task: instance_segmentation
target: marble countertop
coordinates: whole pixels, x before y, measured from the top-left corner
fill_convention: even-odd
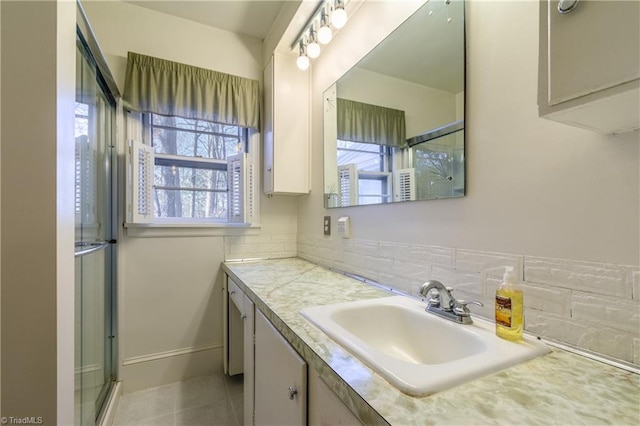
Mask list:
[[[498,424],[521,425],[572,425],[599,424],[640,425],[640,375],[556,348],[549,354],[493,374],[427,397],[417,398],[403,394],[318,329],[299,314],[301,308],[341,302],[382,297],[391,295],[381,289],[297,258],[243,262],[226,262],[222,267],[310,365],[318,371],[328,385],[365,424],[420,425],[490,425]]]

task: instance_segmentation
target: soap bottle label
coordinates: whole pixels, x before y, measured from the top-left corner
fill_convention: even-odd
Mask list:
[[[496,295],[495,306],[495,317],[496,323],[505,327],[511,328],[512,322],[512,305],[511,298]]]

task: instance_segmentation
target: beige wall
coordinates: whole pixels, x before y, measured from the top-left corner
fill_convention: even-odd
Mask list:
[[[360,239],[417,243],[538,256],[638,265],[640,253],[639,200],[639,133],[605,136],[542,119],[537,116],[538,1],[505,2],[471,0],[467,7],[467,107],[466,126],[467,194],[464,198],[344,209],[326,211],[322,207],[322,92],[357,61],[415,6],[415,2],[367,2],[313,64],[312,103],[312,195],[300,199],[298,215],[299,235],[322,235],[322,215],[351,215],[353,238]]]
[[[73,128],[75,85],[75,3],[67,1],[50,2],[2,2],[2,113],[1,138],[2,186],[1,190],[2,276],[2,417],[41,416],[44,424],[73,424],[74,299],[73,230],[74,151]]]
[[[220,263],[226,258],[279,257],[295,255],[296,221],[296,199],[289,197],[268,197],[261,196],[261,229],[230,237],[219,232],[214,235],[206,231],[185,228],[156,232],[153,238],[132,237],[134,231],[119,230],[118,298],[120,375],[127,392],[222,370],[221,289]],[[120,90],[123,90],[127,51],[131,51],[254,79],[262,80],[262,41],[184,20],[119,1],[107,2],[88,1],[83,3],[92,26]]]

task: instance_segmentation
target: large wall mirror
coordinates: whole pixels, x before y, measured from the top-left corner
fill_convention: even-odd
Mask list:
[[[463,0],[431,0],[426,3],[324,93],[324,195],[326,208],[457,197],[463,196],[465,191],[464,119],[465,67],[464,4]]]

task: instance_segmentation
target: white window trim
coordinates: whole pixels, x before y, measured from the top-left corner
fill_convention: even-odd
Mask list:
[[[180,218],[155,218],[149,223],[138,223],[130,221],[126,213],[124,227],[128,236],[137,237],[222,236],[230,235],[234,236],[259,235],[260,225],[260,195],[258,182],[253,181],[244,199],[251,201],[251,223],[227,222],[216,219]],[[260,132],[250,129],[248,138],[249,152],[246,163],[247,169],[251,168],[251,177],[260,176]],[[134,112],[125,112],[126,128],[126,141],[135,140],[142,141],[147,139],[142,136],[148,129],[143,125],[142,114]],[[131,207],[129,196],[133,182],[128,175],[125,181],[127,197],[126,207],[127,211]],[[125,149],[129,150],[129,144],[127,141]],[[126,167],[128,173],[129,163]]]

